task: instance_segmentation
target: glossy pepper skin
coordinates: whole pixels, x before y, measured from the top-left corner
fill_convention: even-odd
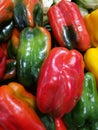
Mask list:
[[[98,32],[98,28],[97,30],[98,26],[97,22],[98,22],[97,16],[98,18],[98,9],[95,10],[85,16],[84,18],[86,26],[87,29],[90,37],[91,45],[93,47],[97,47],[98,45],[98,34],[97,36]]]
[[[11,82],[7,85],[2,85],[0,88],[0,125],[3,129],[8,130],[27,130],[25,129],[34,130],[46,130],[46,128],[45,127],[36,113],[34,109],[35,109],[36,103],[35,96],[34,96],[30,93],[27,92],[21,84],[15,82]]]
[[[42,64],[49,53],[51,49],[51,36],[48,30],[42,27],[37,27],[33,28],[29,27],[27,28],[26,28],[21,32],[20,37],[20,41],[17,53],[17,75],[18,81],[24,85],[26,87],[31,87],[31,86],[36,84],[38,79],[39,71]]]
[[[78,50],[83,51],[87,50],[90,46],[90,40],[89,35],[86,28],[83,17],[82,16],[79,10],[77,5],[73,2],[65,1],[67,0],[63,0],[61,1],[56,5],[51,6],[48,11],[47,15],[48,15],[49,22],[51,26],[52,32],[53,30],[54,35],[58,42],[60,46],[64,46],[68,48],[69,49],[77,48]]]
[[[46,59],[43,63],[40,70],[38,83],[37,90],[37,102],[39,110],[44,113],[50,113],[55,117],[61,117],[66,113],[70,112],[76,104],[80,97],[82,92],[84,77],[84,63],[82,55],[76,50],[70,50],[70,51],[64,47],[56,47],[54,48],[53,48]]]
[[[67,130],[67,128],[62,119],[63,118],[55,118],[54,120],[56,128],[56,130]]]
[[[14,12],[13,14],[14,6],[14,4],[12,0],[1,0],[0,3],[0,43],[3,42],[5,42],[7,39],[8,41],[8,39],[11,35],[11,34],[14,24],[12,20]]]
[[[98,94],[97,90],[96,81],[94,76],[93,73],[89,72],[86,72],[85,74],[84,81],[84,85],[82,93],[82,95],[79,101],[74,108],[71,113],[71,117],[73,122],[77,129],[79,128],[79,130],[83,130],[81,129],[86,128],[84,129],[88,128],[90,130],[97,130],[98,126]]]
[[[14,21],[12,20],[7,21],[2,23],[0,23],[0,43],[5,42],[8,40],[9,40],[9,39],[11,36],[14,26]]]
[[[1,47],[0,48],[0,80],[2,80],[5,72],[6,66],[6,56],[3,51]]]
[[[37,25],[41,26],[43,22],[43,12],[40,4],[38,0],[18,0],[15,5],[14,10],[14,18],[16,26],[21,30],[22,29],[29,26],[31,27],[35,27],[33,26]]]
[[[82,94],[80,99],[74,108],[70,113],[64,115],[63,120],[64,118],[64,121],[67,125],[68,130],[97,130],[98,128],[98,94],[97,90],[96,81],[94,76],[93,73],[89,72],[86,72],[84,78],[84,84]]]
[[[89,48],[84,54],[85,70],[86,69],[88,71],[93,73],[96,79],[97,84],[98,86],[98,72],[97,74],[98,70],[98,47],[95,48]]]

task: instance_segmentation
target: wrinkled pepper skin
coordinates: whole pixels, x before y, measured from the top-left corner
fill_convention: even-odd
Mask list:
[[[6,56],[3,51],[1,47],[0,48],[0,80],[2,80],[5,72],[6,66]]]
[[[46,59],[42,65],[40,70],[38,83],[37,90],[37,102],[39,110],[44,113],[50,113],[55,117],[61,117],[66,113],[70,112],[76,104],[77,102],[80,98],[82,92],[84,77],[84,63],[82,55],[76,50],[70,50],[70,51],[64,47],[57,47],[53,48]]]
[[[1,0],[0,3],[0,23],[2,23],[6,21],[11,20],[13,16],[14,4],[12,0]]]
[[[75,107],[72,111],[72,118],[74,123],[78,126],[82,127],[87,123],[89,127],[91,126],[89,125],[94,126],[94,124],[97,120],[98,122],[98,94],[97,90],[96,81],[94,76],[91,72],[87,72],[86,74],[85,72],[84,85],[82,95],[79,101]],[[94,130],[93,128],[92,130]]]
[[[20,37],[20,41],[17,53],[17,75],[18,81],[24,85],[26,87],[31,87],[31,86],[36,84],[38,79],[39,71],[42,64],[49,53],[51,49],[51,36],[48,30],[42,27],[36,27],[32,29],[31,27],[28,27],[26,28],[21,32]]]
[[[68,48],[68,49],[72,49],[75,48],[81,51],[83,51],[87,50],[90,46],[90,38],[85,25],[84,20],[77,5],[73,2],[65,1],[67,0],[63,0],[61,1],[56,5],[51,6],[48,11],[47,15],[48,15],[49,22],[51,26],[52,32],[53,30],[54,35],[58,42],[60,46],[64,46]]]
[[[84,18],[86,26],[87,29],[90,37],[91,45],[93,47],[97,47],[98,45],[98,18],[97,20],[98,16],[98,9],[95,10],[85,16]]]
[[[43,22],[43,12],[40,4],[38,0],[18,0],[15,5],[14,10],[14,18],[16,25],[20,30],[28,26],[33,27],[36,25],[37,25],[41,26]]]
[[[0,126],[5,130],[37,130],[46,130],[45,126],[44,125],[41,121],[37,114],[36,113],[34,109],[35,109],[36,103],[35,96],[34,96],[30,93],[27,92],[21,84],[15,82],[11,82],[7,85],[2,85],[0,88]]]
[[[98,86],[98,72],[97,74],[98,70],[98,47],[95,48],[89,48],[84,54],[85,70],[86,69],[88,71],[93,73],[96,79],[97,84]]]

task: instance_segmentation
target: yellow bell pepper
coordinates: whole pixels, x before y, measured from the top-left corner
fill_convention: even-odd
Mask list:
[[[84,57],[85,69],[88,71],[93,73],[96,79],[97,84],[98,86],[98,47],[94,48],[90,48],[84,53]]]
[[[88,14],[84,16],[84,20],[89,34],[90,35],[91,45],[93,47],[97,47],[98,45],[98,9],[95,10]]]

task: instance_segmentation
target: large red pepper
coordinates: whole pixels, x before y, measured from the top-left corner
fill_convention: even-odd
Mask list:
[[[6,67],[6,55],[4,53],[2,48],[0,46],[0,80],[2,80],[2,78],[3,78]]]
[[[38,116],[35,111],[36,104],[35,95],[34,97],[31,93],[27,92],[21,84],[14,82],[12,82],[7,85],[2,85],[0,88],[0,127],[5,130],[46,130],[45,126],[44,125],[41,121],[39,117]]]
[[[78,10],[78,6],[73,2],[71,2],[64,0],[61,1],[56,5],[51,6],[48,11],[48,17],[50,25],[55,37],[60,45],[61,46],[65,46],[69,49],[76,48],[80,50],[80,51],[84,51],[88,49],[90,46],[90,40],[89,35],[86,28],[83,17],[82,16],[79,9]]]
[[[46,59],[42,65],[39,76],[38,84],[37,89],[37,103],[39,108],[41,112],[46,113],[50,113],[55,117],[61,117],[66,113],[70,112],[76,104],[77,102],[80,98],[82,91],[84,79],[84,64],[83,57],[79,51],[75,50],[69,50],[63,47],[55,47],[57,48],[53,48]]]

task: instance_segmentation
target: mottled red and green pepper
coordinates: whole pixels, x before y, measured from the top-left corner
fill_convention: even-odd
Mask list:
[[[34,27],[36,25],[40,25],[40,27],[43,23],[43,13],[41,5],[39,1],[40,0],[17,0],[17,1],[14,8],[14,19],[16,26],[20,29],[22,29],[29,26],[32,27]]]
[[[81,51],[83,51],[87,50],[90,46],[90,40],[89,35],[86,28],[83,17],[82,16],[79,9],[78,10],[78,6],[73,2],[71,2],[64,0],[61,1],[56,5],[51,6],[48,11],[47,15],[48,15],[49,22],[51,26],[52,32],[53,30],[54,35],[58,42],[60,46],[64,46],[68,48],[68,49],[72,49],[75,48]]]

